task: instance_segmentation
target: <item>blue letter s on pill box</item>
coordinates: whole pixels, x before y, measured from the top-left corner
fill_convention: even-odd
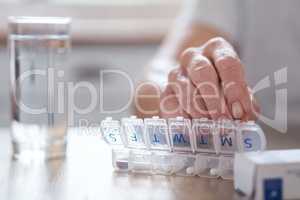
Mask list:
[[[114,120],[110,117],[107,117],[106,119],[101,122],[101,127],[102,135],[104,139],[108,144],[113,145],[123,145],[123,140],[122,140],[120,123],[118,120]]]

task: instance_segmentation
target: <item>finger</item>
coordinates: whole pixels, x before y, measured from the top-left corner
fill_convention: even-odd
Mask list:
[[[222,83],[223,91],[233,117],[236,119],[245,119],[250,117],[251,113],[251,104],[250,97],[245,79],[244,70],[240,60],[237,55],[237,54],[233,48],[228,42],[221,38],[214,38],[205,45],[203,49],[203,54],[212,60],[217,71],[220,79]]]
[[[180,69],[175,69],[170,72],[169,77],[169,83],[174,93],[175,93],[177,98],[180,105],[186,113],[188,113],[192,118],[196,118],[209,117],[205,104],[201,98],[199,98],[200,96],[195,87],[192,83],[187,77],[183,75]]]
[[[189,118],[189,115],[183,111],[183,110],[180,106],[176,96],[172,89],[171,89],[170,85],[167,85],[167,86],[163,92],[162,92],[160,100],[160,116],[163,118],[173,118],[178,116],[182,116],[186,118]]]
[[[135,114],[139,117],[149,117],[154,116],[159,114],[159,108],[160,94],[161,92],[159,87],[156,83],[152,82],[141,82],[143,83],[139,83],[135,91],[136,92],[134,102]]]
[[[229,112],[223,95],[221,96],[218,76],[215,69],[207,58],[203,56],[198,52],[194,52],[192,56],[190,56],[190,62],[185,61],[181,62],[181,65],[186,65],[185,68],[187,69],[188,75],[191,80],[201,95],[204,101],[209,114],[212,119],[217,119],[221,117],[226,118],[232,118]],[[189,51],[186,53],[190,54],[193,52]],[[185,57],[183,54],[183,58]]]
[[[191,62],[194,56],[198,54],[202,54],[201,49],[202,48],[196,48],[192,47],[187,49],[181,54],[180,61],[180,68],[181,68],[184,75],[188,75],[188,73],[187,69]]]

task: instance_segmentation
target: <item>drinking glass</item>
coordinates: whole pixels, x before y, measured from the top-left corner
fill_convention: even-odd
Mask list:
[[[67,134],[67,116],[64,104],[65,98],[64,83],[65,69],[71,47],[70,42],[70,27],[71,19],[59,17],[9,17],[8,22],[9,32],[8,37],[8,41],[10,60],[10,82],[11,88],[10,92],[12,109],[11,134],[13,149],[13,154],[15,158],[39,157],[40,158],[57,158],[65,155],[67,142],[66,138]]]

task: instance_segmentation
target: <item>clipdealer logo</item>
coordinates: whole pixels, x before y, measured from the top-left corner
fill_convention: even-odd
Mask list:
[[[115,110],[104,110],[104,91],[103,87],[104,83],[100,81],[100,93],[97,92],[96,86],[89,82],[68,82],[62,81],[64,79],[64,75],[63,71],[57,71],[52,68],[46,70],[29,71],[22,74],[16,82],[17,85],[21,85],[22,82],[32,76],[40,76],[47,78],[48,86],[48,99],[50,103],[47,107],[35,108],[31,108],[30,105],[25,105],[21,99],[14,99],[15,104],[25,113],[36,114],[50,113],[67,114],[68,124],[70,126],[74,125],[74,114],[87,114],[97,109],[97,105],[99,105],[99,112],[103,114],[119,113],[129,108],[133,101],[134,91],[134,83],[131,77],[125,72],[118,70],[104,70],[100,72],[100,80],[103,81],[105,75],[113,74],[128,81],[130,99],[119,109]],[[262,122],[282,133],[287,133],[287,88],[282,88],[282,85],[287,83],[287,67],[281,68],[283,69],[278,70],[273,73],[274,80],[274,84],[278,89],[275,90],[275,113],[274,118],[267,117],[261,113],[255,113]],[[77,92],[80,88],[87,90],[90,96],[90,101],[87,107],[83,108],[75,103],[75,97]],[[252,89],[253,94],[267,89],[271,87],[271,79],[269,75],[258,82]],[[55,96],[57,103],[55,107],[51,104]],[[63,79],[60,81],[53,81],[57,75],[58,80]],[[65,100],[68,102],[65,106]]]
[[[281,88],[275,90],[275,101],[276,99],[275,108],[275,114],[273,119],[267,117],[261,114],[256,113],[259,119],[267,125],[282,133],[286,133],[287,131],[287,88]],[[278,70],[273,73],[274,79],[274,83],[275,87],[282,86],[282,85],[287,83],[287,67],[285,67],[279,70]],[[270,76],[266,76],[266,77],[259,81],[253,88],[253,92],[255,95],[255,93],[266,89],[270,87],[271,83]]]

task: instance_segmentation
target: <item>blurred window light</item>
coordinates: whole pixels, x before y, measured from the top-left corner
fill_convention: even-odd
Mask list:
[[[0,0],[0,3],[18,3],[21,1],[19,0]]]
[[[94,41],[115,43],[120,42],[156,42],[161,40],[167,32],[169,27],[172,23],[178,12],[183,1],[181,0],[0,0],[0,42],[7,32],[7,16],[65,16],[72,17],[72,33],[74,40],[86,42],[96,42]]]
[[[136,5],[148,5],[167,4],[172,4],[177,3],[180,1],[178,0],[108,0],[110,1],[106,0],[49,0],[49,2],[57,4],[65,4],[90,5],[125,5],[123,6],[129,5],[127,6]]]
[[[142,5],[161,5],[166,4],[168,5],[173,4],[177,4],[182,1],[180,0],[0,0],[0,3],[37,3],[41,4],[45,3],[49,4],[68,5],[107,5],[112,6],[114,5],[118,6],[122,5],[123,6]]]

